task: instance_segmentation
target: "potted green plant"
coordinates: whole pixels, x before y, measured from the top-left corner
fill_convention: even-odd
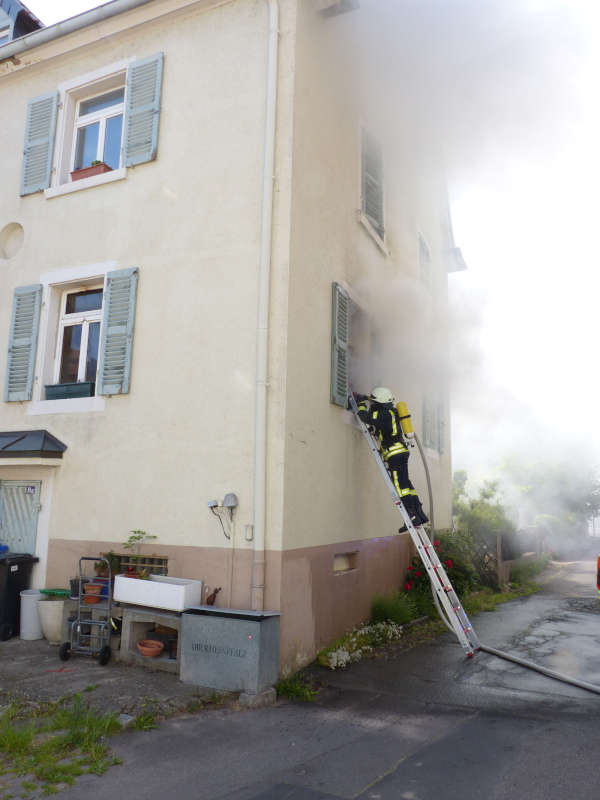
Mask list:
[[[117,554],[111,550],[105,553],[102,553],[102,556],[108,560],[110,567],[111,573],[113,577],[121,571],[121,556]]]
[[[123,543],[123,547],[132,553],[130,560],[139,564],[144,559],[140,553],[141,545],[157,539],[157,536],[146,533],[146,531],[139,529],[133,529],[128,539]],[[147,569],[140,569],[130,565],[127,568],[126,573],[129,577],[144,578],[148,578],[149,574]]]
[[[104,162],[97,160],[92,161],[90,166],[77,169],[71,172],[71,180],[73,181],[82,179],[107,172],[112,170],[112,168]]]

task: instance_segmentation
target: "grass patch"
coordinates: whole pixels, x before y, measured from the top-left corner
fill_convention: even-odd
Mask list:
[[[551,558],[549,555],[537,558],[531,561],[523,561],[512,566],[510,574],[510,584],[517,587],[527,587],[532,585],[534,577],[541,573],[550,563]]]
[[[11,704],[0,716],[0,753],[2,757],[4,775],[10,778],[22,777],[21,787],[30,792],[41,789],[42,793],[47,795],[56,793],[58,787],[72,784],[78,776],[86,773],[103,774],[108,767],[119,762],[111,754],[105,742],[106,738],[122,729],[115,714],[106,714],[90,708],[83,700],[80,693],[54,703],[47,703],[33,708],[17,703]]]
[[[145,699],[141,707],[142,708],[141,713],[136,716],[133,728],[137,730],[151,730],[158,727],[157,718],[159,713],[155,703],[148,699]]]
[[[375,597],[372,603],[371,619],[373,623],[384,622],[389,620],[399,625],[404,625],[419,616],[418,610],[412,597],[403,591],[391,596],[379,596]]]
[[[295,701],[308,702],[312,702],[316,699],[317,691],[308,680],[306,676],[301,673],[297,673],[289,677],[281,679],[275,686],[276,690],[278,696],[283,696]]]

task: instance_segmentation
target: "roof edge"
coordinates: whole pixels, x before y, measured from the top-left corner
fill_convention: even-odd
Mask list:
[[[96,23],[154,1],[152,0],[111,0],[111,1],[95,8],[54,24],[29,33],[0,47],[0,62],[26,51],[82,29]]]

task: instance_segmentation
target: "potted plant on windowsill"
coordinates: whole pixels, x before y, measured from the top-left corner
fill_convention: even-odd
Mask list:
[[[73,181],[82,179],[113,170],[110,166],[103,162],[98,160],[92,161],[90,166],[77,169],[71,172],[71,180]]]

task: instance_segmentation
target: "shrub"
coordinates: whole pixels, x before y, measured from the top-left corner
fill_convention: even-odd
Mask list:
[[[411,597],[406,592],[400,592],[390,596],[379,596],[375,597],[372,603],[371,619],[373,623],[384,622],[388,620],[400,625],[405,624],[414,619],[418,616],[418,611]]]
[[[471,560],[471,553],[472,543],[469,535],[465,533],[444,531],[437,534],[433,542],[437,554],[457,594],[463,594],[473,590],[479,583],[478,576]],[[408,568],[403,588],[405,592],[410,592],[414,602],[418,603],[424,615],[430,613],[424,609],[429,609],[428,605],[417,599],[420,594],[431,594],[430,582],[426,571],[419,557],[415,556]]]

